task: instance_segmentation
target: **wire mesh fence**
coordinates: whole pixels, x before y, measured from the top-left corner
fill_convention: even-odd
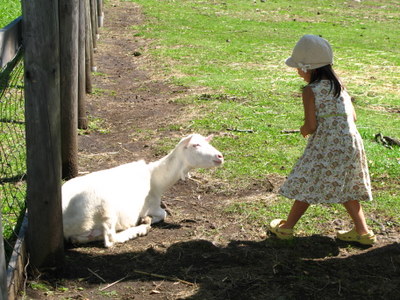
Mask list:
[[[4,244],[7,262],[9,260],[18,232],[19,226],[22,221],[25,210],[26,186],[26,159],[25,128],[24,105],[24,68],[22,56],[22,51],[20,50],[14,59],[5,66],[0,72],[0,200],[0,204],[2,219]]]

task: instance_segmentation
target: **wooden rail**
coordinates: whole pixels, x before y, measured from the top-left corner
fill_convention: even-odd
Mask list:
[[[22,37],[22,19],[20,16],[8,25],[0,30],[0,70],[10,61],[14,58],[18,51],[21,45]]]

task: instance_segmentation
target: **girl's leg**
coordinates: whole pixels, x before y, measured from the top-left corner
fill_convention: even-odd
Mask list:
[[[280,228],[291,229],[295,226],[298,221],[305,212],[308,209],[309,205],[308,203],[296,200],[295,200],[290,211],[288,216],[286,222],[281,225]]]
[[[360,202],[355,200],[353,200],[343,203],[343,204],[353,221],[354,222],[355,228],[358,234],[363,235],[369,233],[368,227],[366,223],[365,217]]]

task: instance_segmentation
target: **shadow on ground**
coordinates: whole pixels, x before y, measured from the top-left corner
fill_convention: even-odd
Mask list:
[[[90,245],[97,251],[84,253],[72,247],[67,252],[66,266],[60,274],[46,273],[44,279],[55,287],[69,281],[82,283],[80,291],[70,295],[70,299],[93,299],[92,287],[97,291],[96,299],[100,299],[100,285],[107,286],[102,281],[113,283],[122,280],[108,289],[117,293],[119,299],[279,299],[398,299],[400,292],[400,245],[396,243],[379,248],[375,248],[363,253],[340,258],[340,247],[348,247],[345,243],[341,244],[330,238],[316,235],[297,239],[290,242],[277,240],[272,237],[262,241],[231,241],[226,247],[218,246],[206,240],[194,240],[175,243],[165,249],[158,247],[150,247],[143,251],[119,253],[98,253],[97,245]]]

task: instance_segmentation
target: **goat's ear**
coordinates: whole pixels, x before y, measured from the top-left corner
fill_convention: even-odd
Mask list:
[[[204,139],[208,142],[211,142],[212,138],[213,140],[214,135],[212,134],[208,136]]]
[[[182,138],[180,142],[178,143],[181,145],[185,147],[186,148],[187,148],[191,140],[193,135],[189,135],[189,136]]]

